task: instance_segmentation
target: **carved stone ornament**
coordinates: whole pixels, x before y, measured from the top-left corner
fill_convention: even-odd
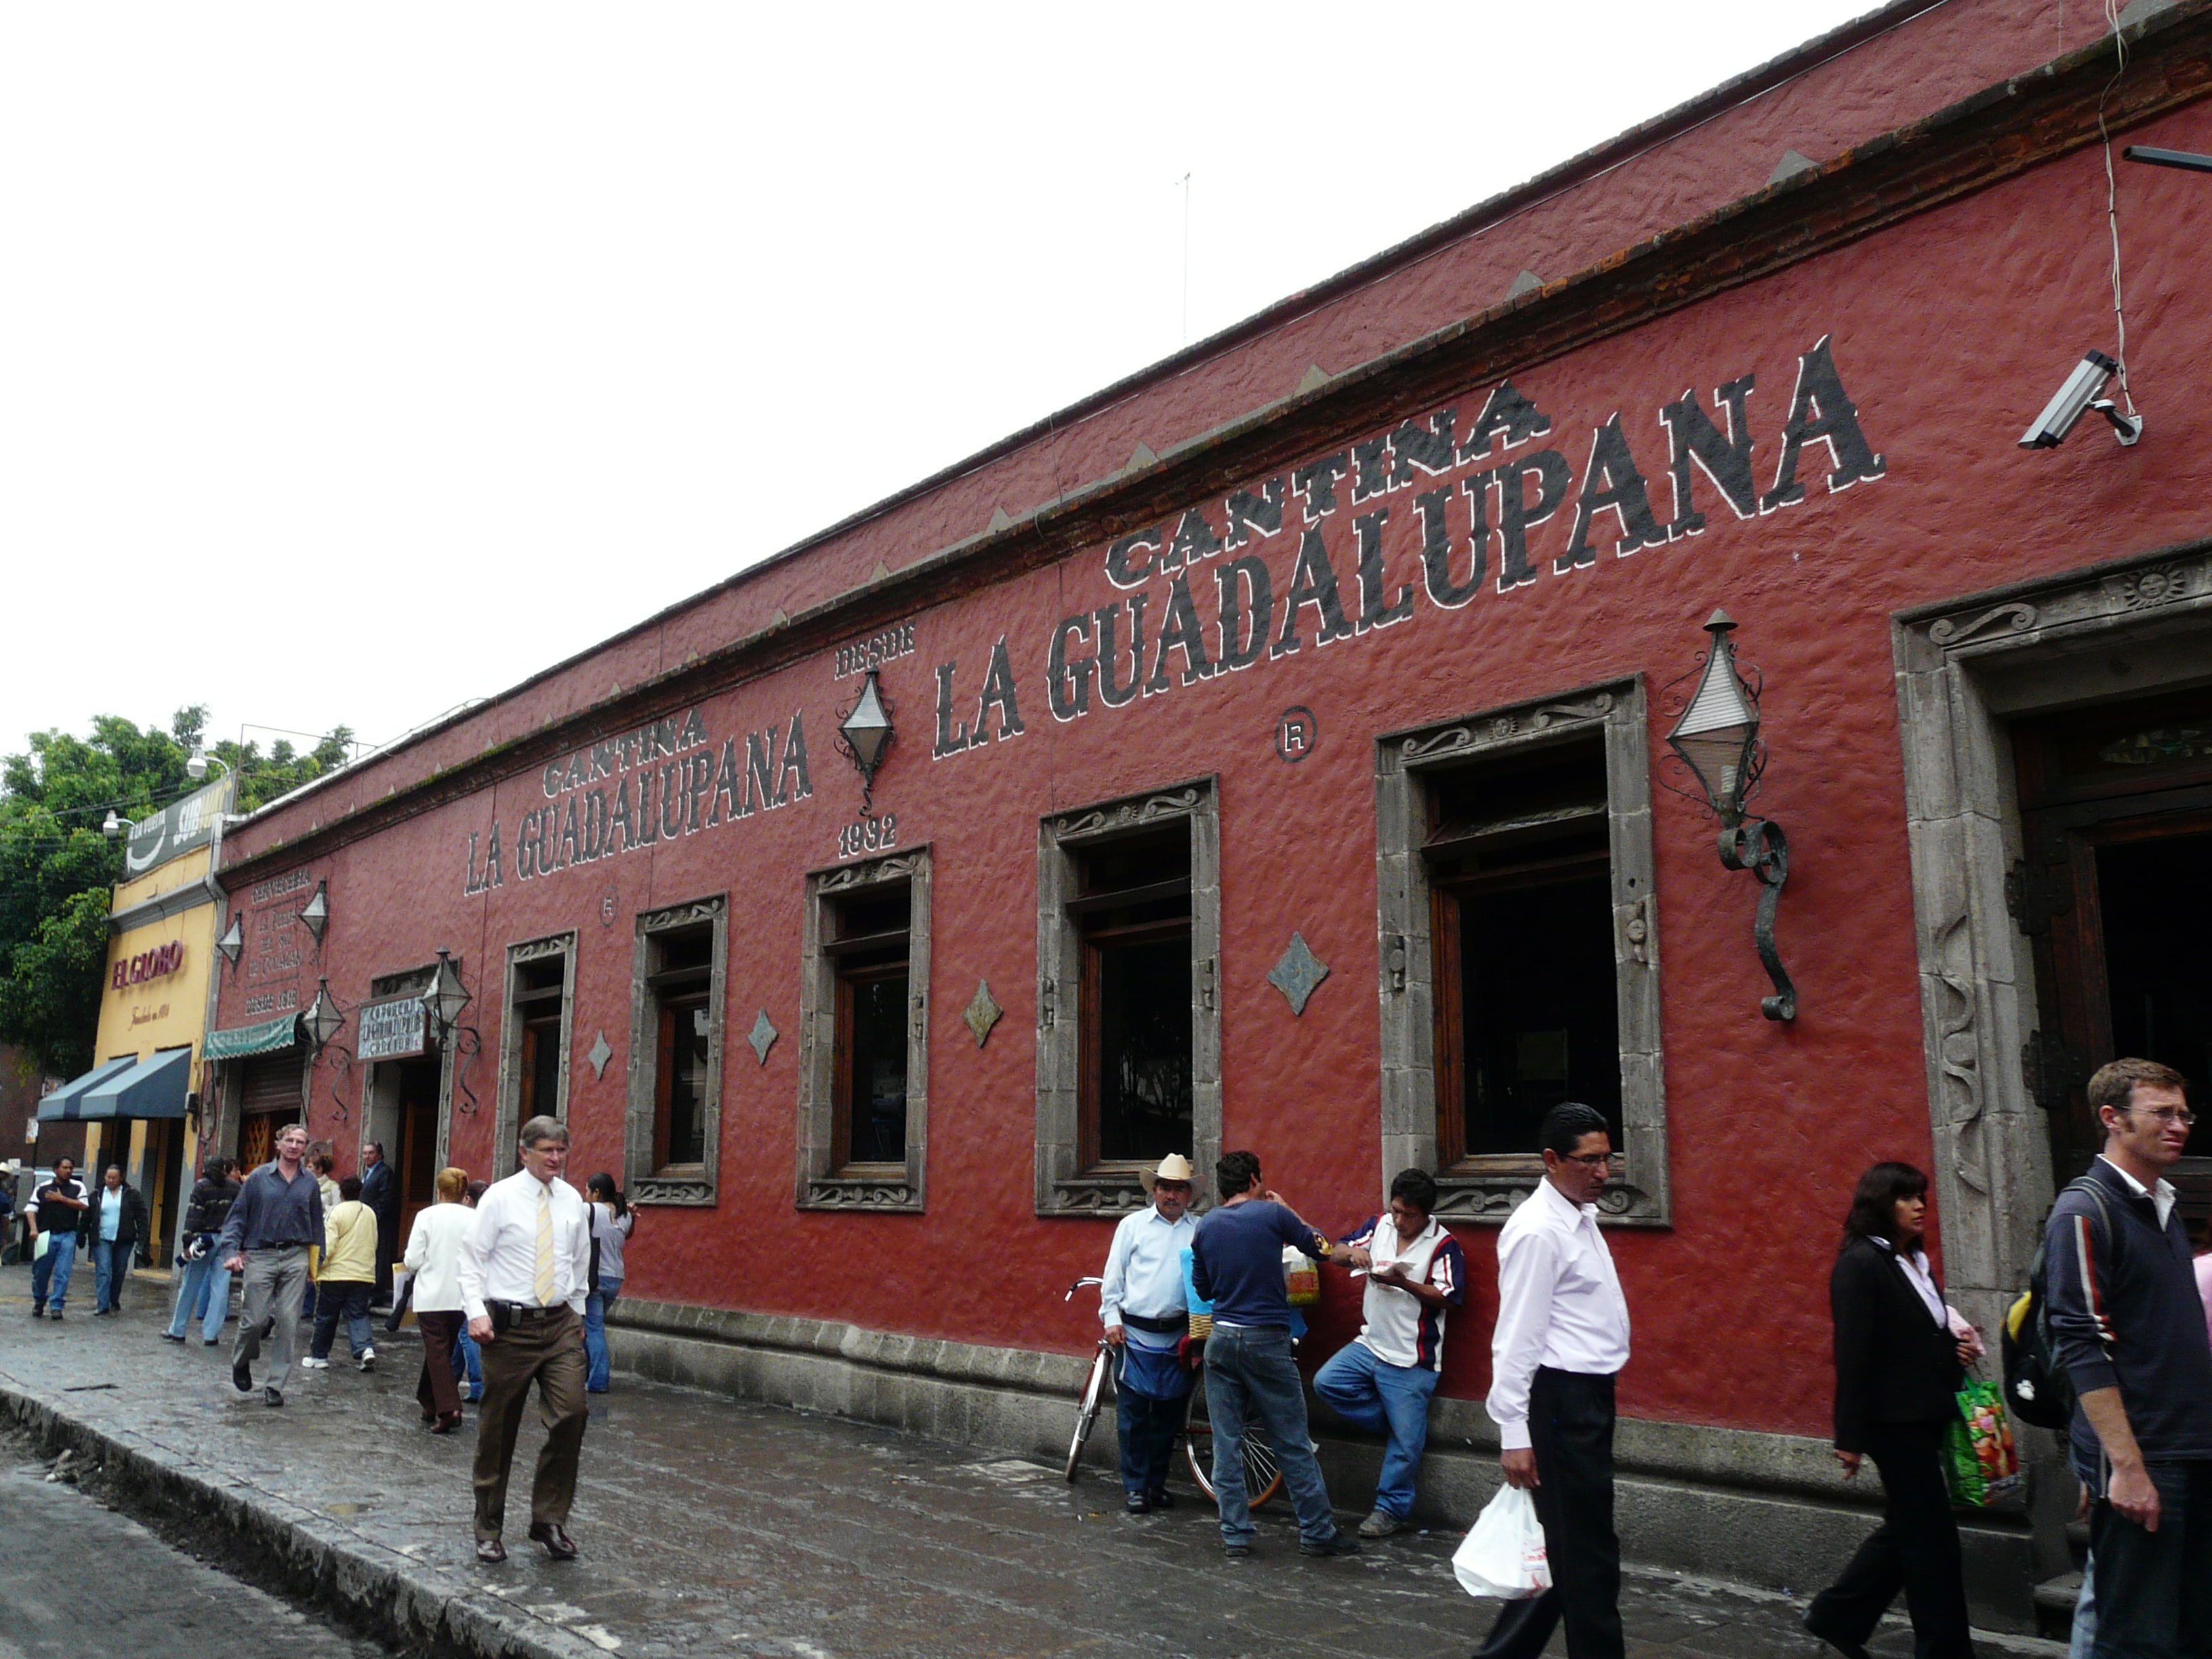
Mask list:
[[[899,853],[836,868],[821,873],[817,878],[817,891],[826,895],[866,884],[908,878],[923,867],[925,854],[918,849],[913,852]]]
[[[1204,800],[1204,792],[1194,786],[1151,793],[1054,820],[1052,832],[1061,841],[1110,834],[1164,818],[1190,815]]]
[[[980,980],[975,994],[961,1017],[973,1035],[979,1050],[984,1046],[994,1027],[1003,1015],[1004,1011],[993,996],[987,981]]]
[[[2164,604],[2190,596],[2191,571],[2185,566],[2177,565],[2136,573],[2114,579],[2112,590],[2128,609],[2136,610]]]
[[[1294,1016],[1301,1016],[1313,992],[1329,974],[1330,969],[1314,956],[1300,932],[1294,931],[1291,942],[1267,978],[1289,1000]]]
[[[1559,726],[1601,720],[1613,708],[1617,698],[1612,691],[1600,690],[1584,696],[1569,696],[1518,709],[1505,711],[1443,729],[1405,738],[1401,744],[1403,759],[1411,765],[1433,761],[1465,750],[1484,749],[1517,738],[1540,735]]]
[[[747,1036],[747,1041],[756,1053],[758,1062],[764,1066],[767,1062],[769,1051],[780,1034],[763,1008],[757,1012],[757,1018]]]
[[[632,1204],[708,1206],[714,1202],[712,1188],[704,1178],[654,1175],[634,1177],[626,1196]]]
[[[1143,1209],[1150,1203],[1150,1196],[1139,1176],[1133,1174],[1123,1176],[1090,1176],[1061,1180],[1052,1184],[1057,1210],[1079,1213],[1118,1214]]]
[[[716,896],[638,915],[636,924],[639,933],[651,933],[714,921],[724,915],[726,908],[726,896]]]
[[[564,933],[550,938],[510,946],[507,953],[509,963],[519,963],[564,955],[574,946],[574,933]]]
[[[2022,602],[1998,605],[1964,621],[1947,617],[1936,622],[1929,629],[1929,638],[1938,646],[1960,645],[1999,623],[2014,631],[2024,631],[2034,628],[2039,617],[2036,606]]]
[[[831,1176],[813,1179],[808,1182],[806,1204],[812,1207],[912,1208],[916,1202],[913,1187],[905,1181]]]
[[[603,1077],[605,1067],[613,1051],[602,1029],[596,1036],[594,1042],[585,1056],[592,1067],[595,1079]]]

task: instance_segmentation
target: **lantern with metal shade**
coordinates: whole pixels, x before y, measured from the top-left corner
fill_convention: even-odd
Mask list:
[[[319,882],[314,895],[298,914],[300,919],[307,927],[319,947],[328,927],[330,913],[327,897],[327,880]]]
[[[440,947],[437,952],[438,962],[430,982],[420,998],[429,1018],[434,1022],[441,1043],[448,1038],[462,1012],[472,998],[463,985],[446,947]]]
[[[1779,896],[1788,873],[1788,843],[1778,824],[1746,814],[1745,803],[1758,788],[1767,756],[1760,738],[1759,690],[1738,672],[1731,635],[1737,624],[1723,611],[1717,611],[1705,625],[1712,641],[1695,689],[1668,738],[1670,747],[1695,779],[1720,823],[1718,854],[1725,867],[1753,871],[1762,887],[1754,927],[1754,943],[1776,994],[1761,1000],[1761,1012],[1769,1020],[1792,1021],[1796,1011],[1796,991],[1778,956],[1773,932]]]
[[[327,977],[319,979],[318,994],[313,1003],[302,1017],[305,1031],[318,1057],[343,1027],[345,1016],[329,991]]]
[[[895,742],[892,705],[879,686],[878,671],[871,669],[852,708],[842,714],[835,739],[838,750],[854,763],[863,781],[863,810],[871,806],[872,780]]]
[[[235,968],[242,953],[243,943],[242,919],[234,914],[230,919],[228,927],[216,945],[216,949]]]

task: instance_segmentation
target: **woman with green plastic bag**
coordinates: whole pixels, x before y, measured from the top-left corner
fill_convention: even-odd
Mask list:
[[[1911,1164],[1882,1162],[1865,1171],[1857,1184],[1830,1285],[1836,1371],[1834,1455],[1850,1480],[1870,1455],[1885,1489],[1885,1516],[1835,1583],[1814,1600],[1803,1622],[1806,1630],[1843,1654],[1865,1659],[1865,1643],[1900,1589],[1905,1594],[1918,1659],[1972,1659],[1960,1540],[1946,1480],[1947,1444],[1967,1364],[1982,1352],[1979,1337],[1945,1303],[1923,1249],[1929,1178]]]

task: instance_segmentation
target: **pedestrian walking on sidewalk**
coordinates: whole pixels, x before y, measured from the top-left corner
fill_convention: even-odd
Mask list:
[[[1297,1515],[1301,1554],[1326,1557],[1358,1553],[1358,1542],[1337,1528],[1310,1439],[1303,1382],[1295,1361],[1283,1261],[1285,1246],[1321,1257],[1332,1254],[1332,1244],[1262,1184],[1260,1159],[1250,1152],[1232,1152],[1218,1160],[1216,1176],[1222,1204],[1200,1220],[1193,1238],[1193,1288],[1212,1305],[1213,1325],[1205,1353],[1207,1408],[1213,1435],[1212,1474],[1224,1549],[1233,1559],[1249,1554],[1255,1535],[1243,1472],[1243,1442],[1246,1423],[1256,1418],[1273,1447]]]
[[[464,1201],[469,1182],[465,1170],[450,1167],[441,1171],[434,1183],[437,1201],[416,1214],[403,1257],[424,1352],[416,1392],[425,1425],[437,1434],[450,1434],[462,1421],[461,1400],[453,1370],[453,1341],[465,1321],[459,1280],[461,1239],[476,1218]]]
[[[76,1178],[74,1161],[65,1157],[56,1159],[53,1177],[38,1188],[24,1212],[33,1231],[33,1317],[64,1318],[66,1293],[76,1255],[79,1231],[88,1204],[82,1182]]]
[[[325,1243],[317,1283],[318,1310],[310,1355],[304,1364],[308,1369],[328,1369],[330,1352],[341,1317],[345,1322],[350,1353],[360,1371],[372,1370],[375,1359],[369,1310],[378,1257],[379,1224],[376,1216],[362,1200],[362,1181],[349,1176],[338,1182],[340,1203],[325,1217]]]
[[[362,1200],[374,1215],[379,1231],[374,1267],[374,1304],[388,1307],[392,1302],[393,1270],[399,1247],[398,1235],[399,1198],[398,1185],[380,1141],[370,1141],[362,1149]]]
[[[170,1324],[163,1334],[166,1340],[182,1344],[193,1317],[201,1316],[203,1345],[214,1346],[228,1316],[231,1273],[222,1263],[215,1246],[239,1189],[234,1161],[227,1157],[211,1159],[187,1200],[181,1256],[184,1266]]]
[[[483,1385],[480,1347],[470,1334],[464,1309],[464,1318],[456,1331],[451,1364],[452,1373],[466,1404],[477,1404],[483,1399]],[[479,1179],[471,1179],[463,1201],[468,1209],[473,1212],[479,1205],[490,1183]]]
[[[1594,1108],[1571,1101],[1550,1109],[1539,1129],[1546,1176],[1509,1218],[1498,1240],[1499,1304],[1493,1335],[1492,1386],[1486,1405],[1499,1429],[1503,1473],[1509,1486],[1531,1491],[1546,1538],[1553,1587],[1533,1598],[1505,1602],[1475,1659],[1537,1659],[1564,1616],[1569,1659],[1624,1659],[1625,1638],[1620,1610],[1620,1546],[1614,1526],[1613,1452],[1615,1377],[1629,1357],[1629,1314],[1594,1202],[1612,1166],[1609,1125]]]
[[[1438,1189],[1429,1172],[1415,1167],[1401,1172],[1391,1182],[1387,1209],[1340,1241],[1351,1268],[1365,1275],[1361,1332],[1314,1376],[1315,1392],[1356,1428],[1385,1437],[1382,1466],[1371,1511],[1358,1529],[1362,1538],[1386,1537],[1403,1528],[1414,1501],[1416,1477],[1425,1449],[1431,1401],[1439,1380],[1447,1310],[1464,1303],[1465,1267],[1462,1247],[1432,1216]]]
[[[592,1176],[586,1185],[592,1232],[592,1249],[585,1316],[585,1334],[587,1364],[587,1393],[607,1393],[611,1385],[611,1358],[605,1332],[605,1315],[619,1297],[625,1275],[624,1249],[636,1222],[611,1174],[603,1171]]]
[[[335,1152],[330,1141],[317,1139],[309,1141],[303,1159],[306,1169],[315,1177],[325,1219],[342,1200],[334,1173],[336,1164]],[[310,1254],[309,1274],[301,1305],[301,1318],[312,1325],[319,1314],[317,1282],[324,1243],[319,1238]]]
[[[502,1562],[506,1493],[517,1434],[532,1382],[537,1384],[546,1437],[538,1455],[532,1489],[531,1535],[556,1560],[573,1559],[578,1550],[566,1530],[587,1414],[582,1324],[589,1263],[590,1224],[581,1196],[561,1177],[568,1150],[568,1131],[556,1119],[539,1115],[523,1124],[520,1137],[520,1170],[489,1188],[460,1245],[459,1280],[470,1333],[481,1347],[485,1385],[473,1472],[477,1554],[483,1562]]]
[[[83,1223],[95,1267],[95,1316],[107,1316],[118,1311],[132,1261],[149,1229],[148,1209],[142,1194],[126,1182],[122,1164],[111,1163],[106,1170],[103,1187]]]
[[[245,1278],[245,1307],[234,1348],[232,1381],[240,1393],[252,1392],[252,1366],[264,1340],[270,1342],[272,1359],[264,1377],[264,1404],[281,1408],[291,1367],[302,1299],[307,1282],[309,1250],[325,1237],[322,1204],[315,1178],[301,1163],[307,1144],[306,1129],[297,1123],[283,1127],[276,1139],[276,1158],[256,1169],[244,1183],[225,1223],[219,1248],[224,1265]]]
[[[1858,1656],[1900,1589],[1906,1597],[1919,1659],[1973,1659],[1960,1540],[1942,1469],[1947,1424],[1956,1419],[1965,1364],[1981,1352],[1978,1338],[1944,1301],[1924,1252],[1928,1177],[1911,1164],[1875,1164],[1859,1178],[1830,1286],[1836,1376],[1834,1454],[1850,1480],[1870,1455],[1880,1474],[1885,1500],[1884,1523],[1864,1540],[1838,1581],[1814,1598],[1803,1620],[1807,1631],[1846,1656]]]

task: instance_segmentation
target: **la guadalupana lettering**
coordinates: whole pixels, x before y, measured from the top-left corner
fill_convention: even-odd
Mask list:
[[[1526,447],[1553,434],[1553,420],[1509,381],[1491,390],[1470,427],[1449,406],[1122,536],[1107,545],[1103,571],[1115,597],[1056,622],[1043,653],[1046,703],[1063,723],[1343,640],[1362,638],[1409,619],[1422,602],[1443,611],[1596,568],[1607,544],[1614,561],[1701,534],[1717,502],[1741,521],[1782,512],[1808,500],[1809,452],[1825,451],[1828,494],[1886,475],[1835,362],[1830,335],[1797,356],[1795,386],[1777,439],[1762,453],[1749,409],[1757,376],[1748,372],[1715,388],[1709,406],[1692,388],[1657,410],[1633,443],[1618,410],[1589,431],[1578,470],[1562,447]],[[957,660],[936,666],[937,760],[1021,735],[1015,673],[1003,637],[993,647],[979,693],[962,693]],[[1662,520],[1654,497],[1661,476],[1645,468],[1663,437],[1671,513]]]
[[[812,796],[802,714],[795,709],[787,722],[726,738],[717,750],[697,709],[693,708],[580,750],[544,768],[539,786],[550,804],[523,814],[510,839],[501,819],[469,836],[464,892],[471,895],[504,886],[509,875],[522,882],[744,819]]]

